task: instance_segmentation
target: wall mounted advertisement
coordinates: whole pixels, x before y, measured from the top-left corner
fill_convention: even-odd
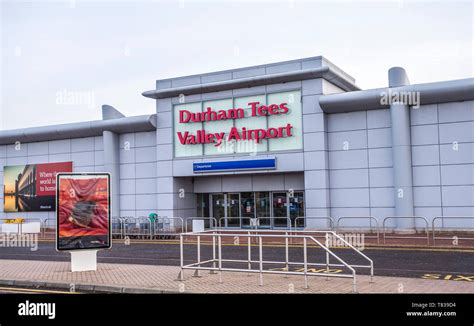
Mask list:
[[[60,172],[72,172],[72,162],[61,162],[59,163],[29,164],[25,165],[4,166],[4,199],[3,208],[4,212],[22,212],[45,211],[55,211],[56,179],[56,174]]]
[[[111,211],[110,176],[108,173],[61,173],[57,175],[57,234],[56,245],[58,251],[65,251],[89,249],[106,249],[111,247],[111,225],[110,221]]]

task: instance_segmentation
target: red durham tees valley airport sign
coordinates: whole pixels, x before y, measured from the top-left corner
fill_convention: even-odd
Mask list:
[[[243,140],[253,140],[257,143],[264,139],[288,137],[292,136],[292,125],[289,123],[283,127],[263,129],[247,129],[245,126],[240,129],[235,127],[231,128],[226,138],[226,132],[207,133],[204,129],[196,131],[196,134],[192,134],[188,131],[180,132],[176,132],[182,145],[206,144],[215,143],[215,146],[219,146],[223,140],[231,141],[234,140],[238,141]],[[196,113],[185,110],[179,110],[179,123],[185,123],[214,121],[218,121],[232,119],[241,119],[245,118],[245,110],[241,108],[234,108],[226,110],[221,110],[215,111],[209,106],[205,111]],[[265,105],[261,105],[260,102],[252,102],[248,103],[250,109],[250,117],[256,117],[276,115],[287,114],[289,111],[287,103]]]

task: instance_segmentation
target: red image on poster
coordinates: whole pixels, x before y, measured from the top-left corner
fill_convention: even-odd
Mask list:
[[[110,175],[101,173],[99,174],[58,174],[57,203],[57,222],[58,227],[57,236],[57,250],[89,249],[110,248],[110,195],[109,191],[110,187]]]

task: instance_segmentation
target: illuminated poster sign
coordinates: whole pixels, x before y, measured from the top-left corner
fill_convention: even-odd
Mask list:
[[[4,212],[21,212],[44,211],[54,211],[55,207],[56,183],[56,174],[60,172],[72,172],[72,162],[61,162],[59,163],[29,164],[25,165],[7,166],[4,167]]]
[[[278,93],[274,93],[186,103],[174,104],[173,110],[174,153],[176,157],[186,157],[228,154],[299,150],[303,149],[302,122],[302,111],[301,90],[296,90]]]
[[[102,249],[111,247],[110,214],[111,203],[110,198],[110,175],[107,173],[60,173],[57,177],[57,233],[56,246],[59,251],[63,250]]]

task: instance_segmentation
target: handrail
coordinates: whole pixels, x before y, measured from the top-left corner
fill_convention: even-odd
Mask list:
[[[222,271],[256,273],[260,273],[259,284],[263,286],[263,281],[262,274],[269,273],[291,275],[304,275],[305,279],[305,288],[307,288],[307,276],[345,277],[353,277],[353,291],[356,292],[356,272],[355,268],[370,268],[370,282],[373,282],[373,261],[343,238],[333,231],[311,231],[306,233],[318,234],[325,233],[327,240],[329,234],[339,239],[358,254],[369,261],[370,265],[351,265],[344,260],[332,251],[327,242],[325,246],[311,235],[305,234],[298,234],[303,232],[297,231],[290,235],[288,231],[278,230],[256,230],[254,234],[250,231],[234,232],[222,230],[209,230],[201,232],[190,232],[180,234],[180,272],[177,280],[184,281],[184,269],[190,269],[195,271],[194,275],[199,276],[199,270],[207,270],[211,272],[218,272],[219,276],[219,282],[222,283]],[[222,259],[222,238],[247,237],[248,254],[248,258],[244,260],[230,259]],[[285,238],[285,261],[263,261],[262,250],[263,238]],[[303,263],[297,262],[290,262],[288,258],[288,239],[295,239],[303,239],[304,259]],[[184,265],[184,245],[183,241],[190,236],[197,237],[197,262]],[[326,252],[326,263],[308,263],[307,256],[307,240],[309,239]],[[212,259],[201,261],[201,237],[212,237],[213,249]],[[329,274],[329,266],[347,267],[351,274]],[[258,260],[251,260],[251,238],[258,240]],[[238,262],[247,264],[247,269],[222,267],[222,262]],[[280,264],[285,266],[284,270],[263,270],[263,264]],[[308,266],[326,266],[326,273],[308,271]],[[288,265],[304,265],[303,271],[290,271]],[[329,263],[329,256],[333,256],[340,264]],[[252,263],[258,264],[259,269],[252,269]],[[207,264],[212,264],[211,267],[203,266]]]
[[[292,235],[303,234],[303,236],[306,234],[324,234],[327,241],[328,238],[326,234],[330,234],[340,240],[364,258],[369,261],[371,270],[371,282],[373,277],[373,260],[363,253],[334,231],[326,230],[294,230],[290,232],[282,230],[264,230],[258,229],[260,230],[256,230],[248,231],[242,230],[242,232],[248,232],[248,234],[255,231],[255,234],[260,233],[271,233],[267,237],[281,238],[280,234],[274,234],[279,232]],[[232,231],[220,230],[226,232],[225,234],[229,236],[245,236],[245,233],[229,233]],[[207,231],[200,232],[203,236],[210,232],[214,232],[212,229]],[[182,235],[192,235],[195,233],[191,232]],[[285,237],[288,238],[295,238],[293,237]],[[298,237],[302,237],[301,235]]]
[[[428,220],[424,217],[420,216],[388,216],[383,219],[382,227],[383,233],[383,237],[384,245],[386,242],[386,238],[398,239],[402,239],[409,238],[417,239],[420,237],[406,236],[396,236],[386,237],[386,229],[385,224],[387,220],[392,219],[400,218],[404,219],[409,219],[413,218],[414,219],[421,219],[425,221],[426,227],[425,229],[426,233],[427,244],[429,247],[429,224]],[[415,229],[416,231],[416,227],[415,225]]]
[[[316,243],[324,250],[329,254],[335,258],[340,262],[346,267],[350,270],[352,271],[353,277],[353,291],[355,294],[356,290],[356,273],[354,268],[347,264],[344,260],[339,257],[313,237],[309,235],[309,239],[313,240]]]
[[[354,250],[360,255],[369,261],[370,265],[371,273],[371,277],[370,281],[373,282],[374,270],[373,264],[373,260],[363,253],[358,249],[351,244],[342,237],[335,232],[334,231],[330,231],[331,234],[336,237],[348,246]]]
[[[434,247],[435,243],[435,238],[436,240],[435,231],[435,221],[439,219],[441,219],[442,222],[444,222],[444,219],[474,219],[474,216],[437,216],[433,218],[432,223],[432,230],[433,244]],[[474,240],[474,238],[468,238],[463,237],[457,239],[468,240]],[[452,239],[450,238],[442,237],[438,237],[438,239]],[[443,225],[440,229],[444,228],[444,226]]]

